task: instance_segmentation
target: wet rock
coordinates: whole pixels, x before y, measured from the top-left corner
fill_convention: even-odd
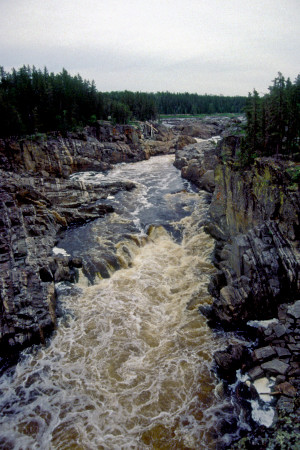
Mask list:
[[[9,353],[41,340],[54,329],[56,324],[54,282],[65,280],[74,281],[76,277],[75,268],[83,265],[79,258],[71,260],[67,257],[53,255],[52,250],[59,230],[73,223],[82,223],[99,217],[113,210],[110,205],[99,203],[99,197],[105,198],[112,193],[134,188],[134,183],[96,183],[90,185],[74,180],[57,180],[14,174],[0,170],[1,177],[0,188],[0,209],[1,213],[0,234],[1,251],[0,258],[1,279],[0,288],[0,299],[2,311],[0,322],[0,340],[3,352]]]
[[[260,311],[260,317],[265,318],[273,317],[282,298],[283,292],[290,292],[292,296],[296,294],[299,282],[298,275],[298,258],[287,241],[282,236],[275,222],[266,222],[265,224],[254,228],[244,235],[233,236],[230,244],[224,247],[227,252],[221,251],[219,266],[225,275],[227,286],[222,288],[213,303],[213,308],[216,319],[231,326],[235,326],[252,319],[257,318],[257,311]],[[286,330],[283,324],[279,324],[267,330],[266,335],[273,333],[278,338],[284,335]]]
[[[202,118],[189,118],[182,120],[178,120],[174,119],[165,121],[174,126],[173,131],[188,136],[204,139],[208,139],[214,136],[219,136],[235,124],[235,128],[238,126],[237,122],[232,119],[228,117],[214,117],[209,116]]]
[[[58,177],[67,178],[72,172],[91,170],[100,171],[110,169],[112,164],[144,160],[155,154],[168,153],[174,146],[174,133],[162,126],[155,130],[149,141],[139,129],[128,125],[120,125],[114,126],[108,122],[92,127],[86,127],[82,133],[67,133],[67,137],[63,137],[58,133],[48,133],[45,140],[41,142],[30,139],[0,141],[0,160],[5,169],[16,173],[25,172],[39,173],[44,177]],[[163,140],[156,140],[156,137]]]
[[[287,349],[284,347],[276,347],[274,348],[279,358],[283,357],[287,357],[291,356],[291,352]]]
[[[181,150],[186,146],[192,144],[196,144],[196,139],[186,135],[182,135],[180,136],[179,136],[176,142],[175,147],[176,150]],[[181,167],[175,166],[177,167],[181,169]]]
[[[273,329],[276,336],[276,337],[280,338],[282,336],[286,333],[286,329],[283,324],[279,324],[275,325]]]
[[[82,258],[78,257],[74,257],[70,260],[69,265],[70,267],[81,268],[82,266]]]
[[[288,347],[290,351],[299,353],[300,351],[300,343],[296,344],[296,343],[294,344],[287,344],[287,348]]]
[[[255,366],[255,367],[249,370],[248,373],[250,377],[253,381],[257,379],[262,378],[264,376],[264,372],[260,366]]]
[[[103,123],[94,128],[89,127],[80,133],[69,133],[64,138],[58,133],[49,133],[43,141],[28,139],[18,140],[14,139],[0,140],[0,242],[0,334],[1,352],[10,354],[32,344],[41,342],[56,327],[56,305],[54,283],[61,281],[74,281],[77,275],[75,271],[83,265],[79,258],[60,258],[51,253],[57,239],[57,233],[72,225],[79,225],[95,219],[113,211],[106,198],[120,191],[134,189],[135,184],[131,182],[111,182],[85,183],[68,178],[74,171],[95,170],[108,170],[114,163],[138,161],[148,158],[152,155],[171,152],[175,144],[173,132],[161,126],[157,127],[149,126],[149,135],[129,126],[112,127],[110,123]]]
[[[248,354],[248,350],[245,346],[238,344],[234,345],[230,345],[226,350],[222,351],[218,351],[214,353],[214,359],[217,366],[217,370],[222,378],[229,382],[234,382],[236,375],[236,370],[242,366],[246,362]]]
[[[215,251],[214,262],[225,278],[222,283],[215,282],[210,289],[214,299],[210,312],[210,323],[235,330],[243,328],[247,321],[256,321],[274,318],[271,323],[263,324],[258,322],[254,329],[257,348],[253,351],[248,373],[251,379],[276,377],[276,385],[272,396],[277,410],[277,421],[265,438],[256,441],[262,443],[273,443],[279,447],[283,435],[293,422],[290,418],[296,413],[297,405],[290,396],[299,396],[300,390],[299,345],[299,289],[300,285],[299,270],[299,221],[300,199],[299,190],[290,189],[290,183],[286,176],[286,169],[290,163],[266,158],[257,159],[251,169],[240,171],[236,157],[239,147],[239,138],[228,136],[217,149],[221,161],[215,170],[215,188],[210,209],[211,222],[206,229],[218,240]],[[290,433],[284,435],[288,443],[295,444],[295,437]],[[248,445],[255,440],[252,434]]]

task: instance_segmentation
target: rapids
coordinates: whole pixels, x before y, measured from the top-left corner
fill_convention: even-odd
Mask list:
[[[159,156],[143,162],[118,166],[107,174],[86,173],[73,175],[82,179],[129,179],[136,182],[137,188],[130,192],[119,193],[106,200],[116,208],[114,213],[81,227],[70,229],[57,245],[62,251],[81,256],[92,268],[88,273],[80,272],[76,290],[65,289],[63,284],[57,285],[57,292],[66,292],[60,298],[63,314],[56,332],[48,344],[23,353],[21,361],[0,378],[0,405],[2,413],[0,420],[0,448],[12,449],[213,449],[219,446],[216,430],[224,403],[217,381],[211,370],[213,352],[227,345],[227,338],[213,333],[206,324],[206,319],[198,313],[198,305],[211,302],[207,289],[210,276],[215,270],[211,261],[214,242],[203,230],[208,208],[209,194],[202,192],[197,193],[188,182],[181,179],[179,171],[173,167],[173,156]],[[103,253],[105,270],[95,275],[92,269]],[[118,271],[111,262],[108,253],[118,261]]]

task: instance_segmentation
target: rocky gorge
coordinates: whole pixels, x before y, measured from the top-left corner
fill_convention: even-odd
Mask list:
[[[239,137],[231,135],[239,125],[235,120],[210,118],[203,124],[192,121],[172,123],[172,128],[148,124],[133,128],[129,126],[112,126],[108,123],[99,123],[94,127],[64,137],[54,134],[19,141],[13,139],[0,142],[1,180],[0,258],[1,270],[1,357],[5,358],[34,343],[44,342],[56,326],[57,314],[55,283],[62,281],[74,282],[83,263],[82,258],[53,253],[53,248],[66,230],[114,212],[108,200],[110,195],[135,189],[135,183],[128,181],[104,181],[91,183],[70,177],[73,172],[91,170],[96,172],[109,170],[115,163],[140,161],[155,155],[175,152],[175,166],[181,170],[182,176],[212,194],[210,218],[205,231],[215,238],[214,263],[217,269],[209,287],[214,303],[200,308],[212,327],[245,333],[252,338],[245,344],[232,345],[225,350],[215,353],[216,368],[230,395],[240,398],[245,410],[252,401],[267,393],[256,389],[257,380],[268,379],[274,386],[271,396],[277,401],[277,418],[272,428],[258,427],[250,444],[245,437],[239,448],[258,448],[271,440],[272,431],[279,430],[273,437],[275,449],[280,439],[294,446],[296,441],[299,388],[299,213],[299,191],[289,174],[290,163],[266,158],[257,160],[251,170],[240,171],[235,160],[239,147]],[[221,143],[200,141],[220,134],[224,136]],[[93,269],[106,277],[100,260]],[[112,253],[109,260],[114,269],[118,269],[118,262]],[[240,369],[240,381],[236,382],[236,373]]]
[[[68,133],[64,137],[57,133],[40,134],[21,139],[8,139],[0,141],[0,190],[1,212],[0,232],[1,278],[0,282],[1,306],[0,332],[1,356],[15,353],[33,343],[43,342],[55,327],[56,320],[54,283],[63,280],[75,281],[75,268],[81,266],[80,260],[73,261],[60,255],[53,255],[52,250],[57,239],[57,233],[71,225],[84,223],[112,211],[112,207],[104,201],[108,196],[121,190],[129,190],[135,187],[134,183],[122,182],[87,184],[72,180],[68,177],[74,172],[90,170],[99,171],[109,170],[115,163],[132,162],[148,159],[155,155],[171,153],[194,140],[185,133],[158,124],[140,123],[136,126],[123,126],[101,121],[94,127],[88,127],[80,132]],[[228,119],[220,125],[218,121],[211,125],[203,124],[197,130],[197,135],[213,135],[228,126]]]

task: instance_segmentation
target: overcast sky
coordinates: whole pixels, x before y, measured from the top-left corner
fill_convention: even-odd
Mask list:
[[[265,92],[279,71],[294,81],[300,70],[300,0],[0,0],[0,63],[8,72],[12,67],[19,68],[24,64],[41,68],[47,67],[49,71],[60,72],[64,66],[72,75],[80,73],[84,79],[95,80],[98,90],[103,91],[119,90],[146,91],[195,92],[202,94],[246,95],[255,88],[260,92]]]

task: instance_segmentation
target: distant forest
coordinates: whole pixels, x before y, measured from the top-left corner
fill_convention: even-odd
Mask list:
[[[277,77],[273,81],[273,85],[269,87],[269,93],[261,97],[256,90],[249,94],[246,102],[245,111],[247,119],[246,131],[246,135],[241,147],[241,158],[245,165],[249,164],[258,156],[278,156],[279,154],[294,159],[300,160],[300,73],[293,83],[279,72]]]
[[[64,69],[59,74],[49,73],[46,68],[42,71],[34,67],[24,66],[19,69],[5,72],[4,68],[0,67],[0,137],[31,134],[39,132],[56,131],[64,132],[95,123],[96,120],[105,120],[109,118],[117,123],[127,123],[131,120],[157,120],[160,114],[193,114],[238,113],[243,111],[246,101],[246,97],[236,96],[199,95],[197,94],[164,92],[150,93],[123,91],[119,92],[99,92],[96,88],[94,81],[83,80],[80,75],[72,76]]]

